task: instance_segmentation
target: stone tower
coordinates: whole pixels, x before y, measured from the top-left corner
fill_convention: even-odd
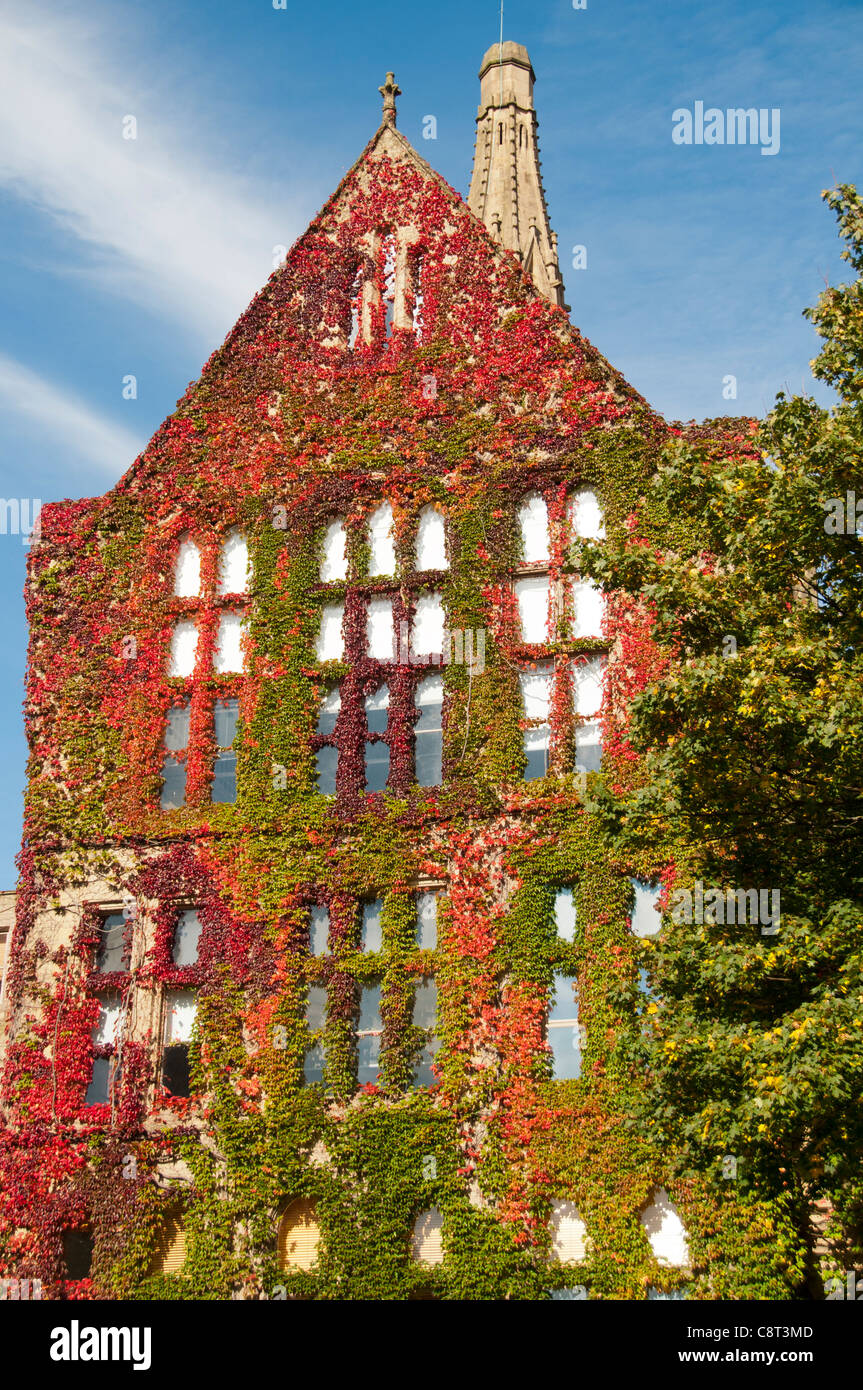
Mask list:
[[[477,138],[468,205],[501,245],[518,255],[538,290],[552,303],[565,308],[564,288],[559,266],[556,235],[552,232],[542,182],[537,132],[538,123],[533,100],[535,75],[526,47],[512,42],[493,45],[485,54],[480,70],[481,94],[477,117]]]

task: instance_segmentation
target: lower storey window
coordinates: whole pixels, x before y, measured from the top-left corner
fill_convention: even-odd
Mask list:
[[[168,990],[165,999],[165,1024],[162,1063],[162,1086],[173,1097],[190,1097],[190,1085],[189,1051],[196,1014],[196,995],[194,990]]]
[[[554,977],[553,986],[554,999],[549,1010],[548,1021],[548,1041],[552,1052],[553,1078],[562,1080],[577,1079],[581,1074],[581,1044],[575,978],[557,972]]]

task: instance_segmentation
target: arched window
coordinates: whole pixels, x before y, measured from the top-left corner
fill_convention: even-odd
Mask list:
[[[289,1205],[282,1216],[278,1230],[278,1254],[280,1267],[285,1271],[293,1269],[309,1270],[315,1265],[320,1239],[320,1229],[317,1219],[315,1202],[305,1198],[296,1200]]]
[[[344,580],[347,576],[346,530],[342,520],[335,520],[328,525],[324,536],[323,549],[319,572],[322,582],[334,582]]]
[[[174,594],[178,597],[197,597],[200,592],[200,552],[198,547],[188,536],[184,536],[180,542],[176,557],[175,568]]]
[[[659,1188],[654,1193],[650,1202],[640,1213],[640,1221],[655,1257],[660,1264],[672,1267],[684,1268],[690,1265],[690,1257],[686,1231],[677,1209],[664,1188]]]
[[[382,503],[369,518],[368,529],[369,559],[369,573],[371,577],[394,575],[396,570],[396,555],[394,541],[394,526],[392,506],[388,503]]]
[[[592,490],[582,489],[571,498],[568,507],[568,516],[572,537],[583,539],[603,539],[605,535],[604,521],[598,498]]]
[[[518,516],[521,533],[522,556],[524,563],[548,565],[549,560],[549,529],[547,505],[543,497],[538,494],[533,494],[526,497],[520,506]]]
[[[249,565],[248,544],[244,535],[238,529],[233,529],[227,533],[221,546],[219,558],[218,584],[217,591],[219,595],[248,593],[249,584]]]
[[[443,514],[436,507],[429,505],[422,509],[419,515],[416,539],[416,570],[422,572],[433,570],[443,570],[448,568],[445,539],[445,526]]]
[[[441,1211],[434,1207],[423,1211],[415,1218],[411,1238],[411,1256],[414,1261],[427,1265],[438,1265],[443,1262],[444,1256],[442,1238],[443,1220]]]
[[[563,1262],[575,1262],[585,1259],[587,1235],[586,1226],[575,1204],[571,1201],[558,1199],[552,1202],[549,1230],[552,1238],[551,1258]]]

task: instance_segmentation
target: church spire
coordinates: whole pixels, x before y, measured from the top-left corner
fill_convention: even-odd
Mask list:
[[[538,290],[553,303],[565,307],[563,283],[559,267],[556,236],[551,230],[540,171],[536,113],[533,101],[534,72],[525,46],[510,42],[493,45],[484,56],[480,71],[481,91],[473,172],[468,200],[469,207],[501,245],[517,254]]]

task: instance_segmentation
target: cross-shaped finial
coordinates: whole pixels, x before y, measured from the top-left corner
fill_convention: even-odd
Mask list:
[[[392,125],[396,125],[396,97],[401,95],[401,90],[396,83],[392,72],[388,72],[385,84],[378,89],[383,98],[383,116],[384,122]]]

